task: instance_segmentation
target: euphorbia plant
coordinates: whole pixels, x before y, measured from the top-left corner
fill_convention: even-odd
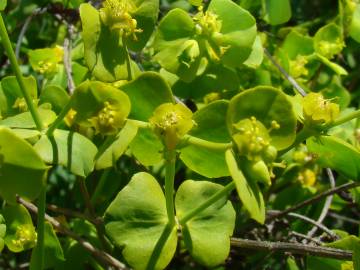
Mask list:
[[[208,1],[106,0],[101,3],[77,1],[64,2],[64,10],[79,11],[79,15],[65,25],[70,34],[65,38],[60,26],[54,43],[45,48],[31,44],[24,51],[28,56],[29,68],[20,67],[1,16],[0,23],[0,36],[15,77],[4,70],[0,90],[0,194],[3,205],[0,212],[0,251],[14,259],[14,253],[31,251],[29,269],[127,269],[180,269],[184,263],[190,269],[222,267],[226,269],[252,269],[257,258],[266,259],[261,266],[277,269],[285,264],[291,269],[299,269],[292,256],[267,262],[268,256],[262,254],[239,257],[235,246],[265,249],[273,244],[268,241],[287,241],[292,234],[317,244],[282,243],[287,254],[310,254],[305,263],[309,269],[322,269],[328,261],[315,258],[318,254],[330,257],[336,269],[358,269],[359,239],[351,229],[347,232],[337,224],[331,224],[333,232],[322,223],[332,205],[332,211],[347,211],[346,202],[328,196],[325,205],[311,205],[312,201],[336,193],[349,200],[350,195],[341,193],[346,188],[336,189],[332,170],[337,171],[339,182],[358,181],[360,173],[359,133],[356,121],[360,114],[356,100],[358,89],[347,90],[347,76],[356,76],[350,69],[356,67],[354,43],[359,36],[358,17],[360,4],[356,1],[339,1],[337,15],[330,20],[300,22],[295,16],[290,26],[282,25],[292,18],[291,1],[246,1],[214,0]],[[323,191],[327,185],[321,171],[327,167],[331,190],[309,200],[315,193]],[[287,229],[277,224],[287,222],[286,215],[302,218]],[[312,223],[329,235],[327,239],[306,225],[303,221]],[[44,214],[46,209],[61,214],[56,220]],[[270,31],[258,32],[258,21],[269,26]],[[287,212],[305,207],[302,215]],[[343,54],[350,60],[346,67],[341,60]],[[29,212],[38,215],[35,227]],[[0,0],[0,9],[5,10],[6,2]],[[66,15],[55,13],[65,22]],[[344,186],[350,188],[357,186],[351,183]],[[257,238],[256,242],[242,238]]]

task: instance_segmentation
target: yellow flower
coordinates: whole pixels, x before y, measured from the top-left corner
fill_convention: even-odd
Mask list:
[[[183,136],[189,132],[195,123],[192,119],[192,113],[190,109],[183,105],[179,104],[165,103],[156,108],[152,117],[148,120],[153,126],[156,133],[163,141],[165,145],[168,149],[174,149]]]
[[[21,250],[22,249],[27,249],[31,248],[35,246],[37,241],[37,234],[32,224],[26,224],[18,226],[15,237],[16,238],[12,240],[12,244]]]
[[[310,125],[325,124],[331,123],[336,119],[340,112],[339,105],[331,102],[331,101],[326,99],[319,93],[311,93],[304,97],[302,103],[303,107],[303,111],[305,122]]]

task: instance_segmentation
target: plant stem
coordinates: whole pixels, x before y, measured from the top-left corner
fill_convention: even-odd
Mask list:
[[[28,107],[36,126],[39,131],[43,130],[44,126],[41,119],[36,107],[33,102],[29,92],[26,86],[22,75],[13,49],[9,38],[3,18],[0,13],[0,36],[5,50],[7,54],[13,70],[17,79],[20,89]]]
[[[37,236],[38,234],[37,240],[38,260],[39,265],[38,263],[39,270],[43,270],[44,266],[44,247],[45,219],[46,199],[46,185],[42,190],[39,197],[38,202],[38,207],[37,228]]]
[[[86,207],[92,220],[97,221],[99,220],[96,215],[95,210],[91,202],[90,196],[86,185],[85,180],[84,178],[80,178],[79,181],[80,185],[80,189],[84,199]],[[111,248],[106,238],[105,239],[103,224],[99,222],[95,222],[94,224],[102,247],[103,248],[107,251],[111,251]]]
[[[224,151],[232,147],[232,143],[218,143],[209,141],[195,137],[194,137],[190,135],[186,135],[184,138],[184,141],[189,144],[205,148],[212,150],[222,150]]]
[[[235,184],[236,183],[232,182],[227,185],[221,190],[217,192],[213,195],[206,201],[201,204],[186,214],[185,215],[184,217],[179,220],[179,223],[183,226],[185,225],[187,221],[188,221],[198,214],[203,211],[210,206],[220,199],[228,195],[234,188],[235,190]]]
[[[122,41],[122,43],[125,49],[126,53],[126,60],[128,76],[128,81],[131,81],[133,78],[132,70],[131,65],[131,60],[130,56],[126,42],[125,38],[123,36]]]
[[[58,232],[68,236],[76,241],[95,258],[99,261],[108,266],[111,266],[118,270],[129,269],[125,265],[109,254],[105,252],[94,247],[91,243],[86,241],[76,234],[61,225],[60,222],[46,214],[45,213],[45,218]],[[30,211],[35,214],[39,214],[39,209],[33,204],[25,200],[18,196],[17,197],[17,202],[25,207]]]
[[[343,124],[356,118],[360,118],[360,110],[357,110],[353,112],[346,115],[342,116],[338,118],[332,123],[328,126],[325,127],[326,130],[342,124]]]
[[[278,156],[281,156],[285,154],[292,149],[297,146],[310,137],[314,135],[314,132],[304,127],[301,131],[296,134],[296,136],[295,140],[292,145],[278,152]]]
[[[248,249],[262,251],[270,251],[285,252],[295,254],[309,255],[314,256],[332,258],[343,260],[352,260],[352,252],[348,250],[337,249],[319,246],[307,245],[295,243],[278,242],[258,241],[245,239],[231,238],[231,246],[240,248],[244,249]]]
[[[50,137],[51,135],[52,137],[53,133],[56,129],[62,122],[64,118],[65,118],[67,114],[70,110],[72,106],[72,100],[70,100],[65,106],[57,117],[53,123],[48,129],[46,133],[46,135]]]
[[[164,155],[165,153],[165,191],[166,203],[167,213],[169,221],[169,224],[173,226],[175,225],[175,221],[174,200],[174,185],[175,171],[176,155],[176,151],[173,149],[166,149]]]
[[[104,170],[101,176],[97,185],[96,186],[95,191],[94,191],[92,196],[91,197],[91,202],[93,205],[97,203],[96,202],[102,190],[106,183],[106,181],[110,173],[111,169],[112,168],[108,168]]]

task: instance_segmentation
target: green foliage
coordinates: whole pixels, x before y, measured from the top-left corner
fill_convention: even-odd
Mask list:
[[[358,223],[354,214],[360,200],[358,187],[349,192],[341,191],[332,197],[320,195],[334,185],[328,167],[334,172],[336,186],[353,181],[352,189],[360,177],[359,45],[360,39],[360,2],[356,0],[339,0],[335,6],[326,1],[274,0],[107,0],[103,1],[55,0],[9,2],[0,0],[0,37],[5,54],[0,55],[1,74],[0,95],[0,269],[15,268],[28,263],[31,270],[96,269],[118,268],[121,263],[132,269],[263,269],[359,269]],[[321,226],[314,232],[307,219],[316,220],[341,237],[336,241],[323,235]],[[271,241],[285,246],[284,255],[262,251],[246,252],[249,247],[271,248]],[[320,244],[330,248],[329,258],[316,257]],[[340,260],[339,248],[352,253],[352,261]],[[290,220],[297,215],[278,212],[290,208],[306,218]],[[305,201],[315,196],[325,197],[311,204]],[[290,249],[287,242],[302,243],[297,249]],[[56,218],[45,222],[45,211]]]

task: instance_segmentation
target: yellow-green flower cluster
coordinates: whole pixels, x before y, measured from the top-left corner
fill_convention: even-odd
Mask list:
[[[326,41],[324,40],[319,42],[319,53],[325,57],[329,59],[332,59],[333,57],[341,52],[345,46],[345,44],[343,40],[339,38],[338,38],[333,42]]]
[[[15,239],[12,240],[12,243],[17,249],[22,250],[31,248],[35,246],[37,241],[37,234],[35,230],[33,225],[29,224],[26,224],[18,226],[17,231],[16,229]]]
[[[104,104],[103,108],[97,113],[97,115],[91,118],[90,121],[95,129],[95,133],[100,133],[104,135],[110,135],[115,133],[119,130],[118,129],[122,128],[125,122],[127,115],[125,117],[119,108],[108,101],[107,100]]]
[[[338,104],[333,103],[329,100],[325,99],[320,93],[311,93],[304,97],[302,102],[303,108],[303,113],[305,124],[310,125],[328,124],[334,121],[338,117],[340,110]]]
[[[102,22],[112,30],[119,31],[120,36],[127,36],[125,37],[131,36],[135,40],[137,40],[136,33],[140,33],[143,31],[137,28],[137,21],[133,18],[131,14],[136,10],[136,6],[132,1],[126,0],[106,0],[103,4],[103,8],[100,9],[100,15]]]
[[[192,112],[185,105],[179,104],[165,103],[156,108],[152,116],[149,120],[153,127],[155,132],[162,140],[165,146],[169,149],[174,149],[184,135],[188,133],[192,129],[194,122],[192,119]]]

